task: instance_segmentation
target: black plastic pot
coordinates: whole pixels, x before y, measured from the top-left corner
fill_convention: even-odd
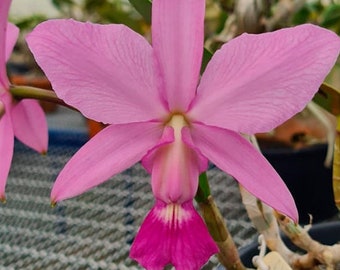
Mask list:
[[[315,225],[310,229],[309,233],[313,239],[318,241],[323,244],[332,245],[340,241],[340,221],[332,221],[334,222],[320,223]],[[240,249],[239,253],[242,261],[246,267],[253,267],[252,262],[253,257],[259,254],[258,245],[257,241],[245,247]],[[287,245],[291,250],[298,250],[287,238],[283,237],[283,239]],[[225,268],[217,268],[221,270]]]
[[[297,150],[286,148],[282,148],[266,149],[262,150],[264,155],[280,175],[293,195],[297,207],[299,212],[299,222],[302,224],[308,224],[310,220],[309,213],[313,218],[313,223],[319,222],[334,216],[338,211],[335,205],[332,184],[332,169],[324,167],[324,162],[327,150],[327,145],[323,144],[308,147]]]

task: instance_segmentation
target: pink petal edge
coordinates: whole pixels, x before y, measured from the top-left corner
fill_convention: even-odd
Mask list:
[[[232,176],[247,190],[255,196],[278,211],[288,216],[297,222],[298,220],[298,212],[293,197],[281,178],[270,164],[259,151],[252,146],[249,142],[238,134],[232,131],[215,127],[207,126],[199,124],[194,124],[191,130],[192,137],[195,144],[205,156],[219,168]]]
[[[12,115],[14,135],[23,143],[35,150],[43,154],[47,152],[48,144],[48,129],[46,117],[44,112],[39,104],[36,100],[28,100],[23,100],[16,104],[12,109]]]
[[[185,202],[181,205],[177,204],[167,204],[159,200],[157,200],[155,205],[148,214],[140,228],[130,250],[130,257],[138,261],[144,268],[153,270],[162,269],[168,264],[172,264],[177,270],[195,270],[200,269],[208,260],[212,255],[218,252],[218,248],[209,233],[205,224],[193,206],[192,201]]]
[[[109,126],[100,132],[83,146],[70,160],[65,166],[58,176],[52,189],[51,196],[52,203],[76,196],[104,182],[114,175],[123,171],[139,161],[159,140],[162,134],[162,129],[160,123],[150,122],[114,125]]]
[[[2,93],[8,86],[8,80],[7,75],[6,68],[5,64],[9,56],[10,52],[9,48],[11,47],[13,42],[13,38],[15,38],[15,33],[18,30],[14,30],[12,26],[7,22],[8,18],[9,9],[11,4],[11,0],[2,0],[0,7],[0,93]]]
[[[12,160],[13,154],[14,140],[14,136],[11,124],[10,118],[6,114],[1,117],[0,118],[0,154],[1,158],[0,181],[0,200],[5,200],[5,188]]]
[[[29,46],[37,62],[50,80],[57,95],[67,103],[77,108],[88,118],[104,123],[115,124],[149,121],[163,117],[166,113],[165,107],[158,91],[159,77],[155,75],[154,60],[152,48],[143,37],[125,26],[116,24],[103,25],[79,22],[72,20],[49,20],[38,25],[26,39]]]
[[[269,131],[303,109],[313,96],[333,66],[339,54],[340,46],[340,38],[333,32],[314,25],[301,25],[295,27],[283,29],[274,32],[255,35],[244,34],[228,42],[218,51],[214,55],[202,76],[196,98],[191,106],[191,110],[188,114],[191,119],[210,125],[228,129],[243,133],[250,134]]]
[[[7,62],[12,52],[18,37],[19,33],[19,28],[13,24],[12,23],[8,23],[7,25],[6,38],[6,46],[5,61]]]

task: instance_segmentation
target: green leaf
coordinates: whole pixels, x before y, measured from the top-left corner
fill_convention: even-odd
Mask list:
[[[324,6],[319,2],[321,1],[312,1],[305,3],[293,16],[292,21],[293,25],[297,25],[301,24],[315,21],[324,10]]]
[[[210,189],[206,172],[203,172],[199,177],[199,186],[196,194],[195,199],[198,203],[205,202],[209,199],[208,198],[211,194]]]
[[[210,51],[205,48],[204,48],[202,61],[200,73],[203,74],[204,71],[206,67],[213,55]]]
[[[151,13],[152,1],[150,0],[129,0],[129,1],[134,8],[141,14],[145,21],[149,24],[151,24]]]
[[[47,17],[43,15],[40,15],[36,14],[38,15],[33,15],[31,16],[18,21],[15,21],[16,26],[22,31],[23,30],[29,30],[33,29],[36,25],[48,19]]]
[[[292,21],[294,25],[297,25],[306,23],[309,18],[310,17],[312,12],[311,11],[307,6],[305,6],[298,11],[298,12],[293,15],[293,17]]]
[[[313,99],[313,101],[325,109],[329,112],[337,116],[340,115],[340,91],[325,83],[323,83],[320,87],[318,92],[316,94]]]
[[[324,12],[323,17],[324,18],[321,24],[321,26],[322,26],[327,28],[332,27],[335,25],[339,25],[340,17],[340,5],[338,4],[332,4],[334,5],[330,5]]]
[[[73,0],[52,0],[52,4],[59,10],[61,10],[66,6],[70,7],[74,5],[75,3],[74,4]]]

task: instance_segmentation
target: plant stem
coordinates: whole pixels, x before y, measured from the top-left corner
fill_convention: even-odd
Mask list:
[[[25,99],[33,99],[55,103],[69,108],[75,110],[77,110],[75,108],[65,103],[64,101],[57,97],[54,91],[35,87],[11,85],[9,89],[10,92],[14,98],[18,100]]]
[[[199,203],[199,206],[209,231],[212,237],[218,246],[219,248],[219,252],[217,256],[220,262],[226,269],[231,270],[243,270],[247,269],[242,263],[239,256],[237,248],[227,228],[223,218],[211,194],[206,200]]]
[[[211,197],[210,189],[206,173],[204,171],[199,177],[199,185],[197,193],[194,199],[197,201],[210,234],[218,246],[219,248],[219,252],[217,256],[220,262],[226,269],[231,270],[246,270],[239,257],[238,250],[228,230],[225,222],[212,196]]]

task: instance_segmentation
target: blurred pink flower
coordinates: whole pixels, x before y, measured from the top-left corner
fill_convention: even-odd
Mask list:
[[[52,190],[51,199],[55,202],[78,195],[97,185],[141,160],[143,165],[152,176],[152,189],[157,202],[144,221],[131,249],[131,256],[147,269],[161,269],[170,262],[178,269],[199,269],[217,249],[193,205],[193,198],[197,190],[199,174],[207,169],[208,159],[221,169],[235,177],[245,188],[263,201],[279,211],[297,220],[297,211],[291,195],[279,176],[261,154],[238,133],[251,134],[270,130],[303,109],[313,96],[336,60],[340,47],[340,40],[334,33],[313,25],[305,25],[259,35],[244,34],[227,43],[214,55],[201,78],[199,74],[202,59],[205,0],[154,0],[152,7],[152,46],[141,36],[123,25],[101,25],[77,22],[73,20],[53,20],[42,23],[29,36],[27,40],[36,59],[50,80],[57,95],[70,105],[78,109],[87,117],[110,125],[93,138],[75,154],[60,173]]]
[[[18,36],[19,30],[16,26],[7,22],[8,14],[11,0],[3,0],[0,5],[0,92],[0,153],[1,159],[0,164],[0,199],[5,201],[5,187],[13,155],[14,140],[14,136],[26,145],[39,152],[43,153],[47,151],[48,141],[47,124],[44,113],[37,101],[33,100],[25,100],[17,101],[13,99],[9,91],[9,83],[6,71],[6,62],[10,56]]]

